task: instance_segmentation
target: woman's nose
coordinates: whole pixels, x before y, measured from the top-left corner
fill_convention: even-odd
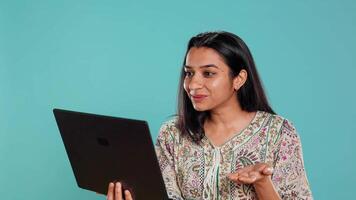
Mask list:
[[[189,84],[189,88],[190,90],[194,90],[197,89],[202,88],[203,84],[203,82],[202,78],[197,75],[193,75],[195,76],[192,76],[190,81]]]

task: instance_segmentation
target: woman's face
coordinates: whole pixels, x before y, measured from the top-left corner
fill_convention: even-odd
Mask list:
[[[214,109],[232,102],[237,103],[236,93],[234,90],[234,82],[230,75],[230,70],[223,60],[223,59],[214,49],[203,47],[195,48],[197,47],[192,47],[187,54],[184,69],[185,71],[184,88],[192,102],[194,108],[198,111],[205,111]]]

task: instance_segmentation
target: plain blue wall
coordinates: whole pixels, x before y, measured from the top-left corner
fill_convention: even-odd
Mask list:
[[[222,1],[146,1],[112,0],[20,1],[0,0],[0,199],[105,199],[94,193],[78,189],[51,111],[55,107],[148,120],[155,140],[160,124],[175,112],[178,77],[187,41],[192,35],[209,30],[227,30],[240,35],[249,46],[253,54],[272,105],[278,113],[294,122],[302,138],[305,165],[315,199],[354,199],[353,188],[356,177],[354,171],[356,160],[354,142],[356,138],[353,126],[356,121],[355,67],[356,39],[356,3],[352,1]]]

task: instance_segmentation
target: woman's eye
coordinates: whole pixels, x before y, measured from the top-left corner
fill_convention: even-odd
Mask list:
[[[188,71],[186,71],[185,74],[186,77],[189,77],[193,75],[193,73]]]
[[[209,77],[213,76],[215,73],[211,72],[204,72],[204,76]]]

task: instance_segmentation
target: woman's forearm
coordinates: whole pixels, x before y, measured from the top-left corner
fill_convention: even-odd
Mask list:
[[[253,185],[257,194],[259,200],[281,200],[281,199],[273,184],[273,183],[270,177],[266,178],[266,179],[259,182],[254,183]]]

